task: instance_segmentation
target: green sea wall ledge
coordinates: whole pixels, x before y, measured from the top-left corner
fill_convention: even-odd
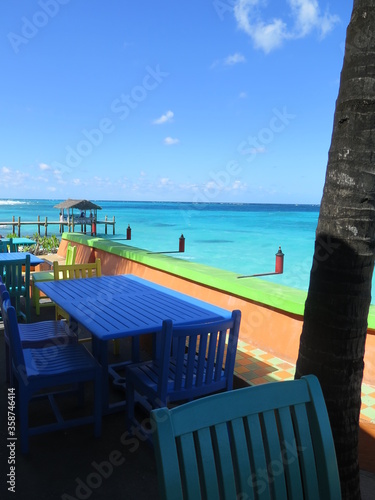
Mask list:
[[[297,289],[265,281],[257,278],[244,279],[238,280],[239,274],[204,265],[183,260],[164,254],[154,254],[147,250],[120,243],[112,240],[90,236],[79,233],[62,233],[62,239],[77,243],[113,254],[177,276],[246,299],[292,314],[303,316],[307,292]],[[371,305],[368,320],[368,327],[375,330],[375,305]]]

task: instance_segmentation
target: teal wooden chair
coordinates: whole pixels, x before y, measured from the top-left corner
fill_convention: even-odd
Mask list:
[[[95,436],[99,437],[101,433],[102,417],[101,397],[102,393],[101,378],[101,367],[85,347],[81,344],[57,345],[41,348],[22,348],[15,309],[11,305],[7,298],[3,303],[4,326],[10,341],[10,348],[13,372],[15,378],[16,408],[19,418],[18,428],[20,433],[21,452],[26,454],[29,450],[29,437],[38,434],[66,429],[74,426],[93,423],[94,425]],[[94,382],[94,394],[95,398],[94,411],[88,415],[79,414],[71,419],[71,408],[69,408],[69,415],[65,418],[57,403],[69,386],[82,397],[82,390],[77,391],[77,383],[83,389],[83,382]],[[48,399],[57,421],[50,423],[40,423],[32,428],[29,424],[29,405],[32,400],[37,405],[40,399]],[[42,413],[45,408],[43,403],[37,416],[42,418]]]
[[[8,252],[8,248],[6,242],[5,242],[0,239],[0,253],[6,253]]]
[[[174,328],[170,319],[163,322],[162,331],[155,335],[155,346],[154,359],[129,365],[126,369],[126,375],[127,425],[129,430],[134,424],[142,432],[142,427],[136,419],[134,414],[135,392],[140,396],[138,402],[146,408],[155,408],[165,406],[170,403],[187,401],[220,391],[231,390],[233,385],[233,377],[241,315],[240,311],[233,311],[231,319]]]
[[[0,239],[0,253],[7,253],[8,251],[8,247],[6,242],[2,241],[2,239]],[[5,281],[5,267],[2,263],[2,265],[0,265],[0,278],[4,279]]]
[[[17,252],[17,245],[13,242],[13,238],[10,238],[8,244],[7,244],[9,252]]]
[[[162,408],[151,411],[151,426],[158,472],[160,498],[167,500],[194,499],[204,498],[208,500],[244,498],[275,499],[296,499],[341,500],[340,484],[335,450],[327,410],[318,379],[313,374],[298,380],[272,383],[240,389],[203,398],[172,409]]]
[[[17,315],[23,317],[28,323],[30,320],[30,255],[25,253],[25,259],[14,261],[9,261],[4,264],[5,272],[5,276],[3,276],[3,281],[17,312]],[[21,297],[24,297],[25,307],[24,313],[21,308]]]

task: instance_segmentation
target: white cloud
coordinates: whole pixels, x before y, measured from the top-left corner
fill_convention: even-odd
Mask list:
[[[241,93],[240,91],[239,98],[242,99],[246,99],[247,97],[247,93],[243,91]]]
[[[30,175],[26,173],[16,170],[15,171],[4,166],[1,170],[2,175],[1,176],[2,186],[6,187],[11,186],[23,186],[24,182],[28,182]]]
[[[44,163],[40,163],[39,166],[40,169],[44,171],[49,170],[52,168],[48,165]]]
[[[179,139],[170,137],[166,137],[164,140],[164,144],[167,145],[172,145],[176,144],[180,142]]]
[[[40,176],[35,179],[39,182],[43,182],[47,183],[49,182],[47,178],[45,177]]]
[[[317,0],[287,0],[291,11],[290,16],[293,22],[292,26],[288,27],[285,21],[277,17],[265,23],[261,16],[261,7],[266,4],[261,0],[238,0],[234,7],[234,14],[239,28],[249,35],[253,42],[255,47],[262,50],[267,53],[281,46],[285,41],[299,39],[307,36],[316,30],[321,38],[331,31],[339,20],[338,16],[332,15],[327,11],[321,16],[319,5]]]
[[[246,58],[241,54],[239,53],[235,53],[232,55],[230,55],[226,57],[227,58],[221,60],[217,59],[209,66],[211,70],[219,66],[232,66],[236,64],[246,62]]]
[[[157,183],[156,187],[160,189],[169,189],[167,190],[175,189],[175,183],[170,178],[164,177],[165,178],[160,178]]]
[[[170,122],[173,120],[174,114],[173,112],[169,110],[163,115],[159,118],[154,120],[153,123],[156,124],[163,124],[169,122]]]
[[[224,64],[227,65],[233,65],[244,62],[246,61],[245,57],[241,54],[240,53],[236,53],[234,54],[229,56],[224,60]]]

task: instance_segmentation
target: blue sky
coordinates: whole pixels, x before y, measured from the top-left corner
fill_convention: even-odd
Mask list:
[[[352,9],[352,1],[298,0],[147,0],[106,2],[98,0],[26,0],[19,2],[3,1],[0,23],[0,56],[1,60],[0,99],[1,132],[0,171],[2,198],[84,198],[96,200],[137,200],[272,203],[320,203],[331,138],[334,111],[343,59],[345,36]]]

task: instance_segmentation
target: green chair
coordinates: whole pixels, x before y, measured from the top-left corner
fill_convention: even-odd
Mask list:
[[[35,285],[34,283],[54,280],[54,271],[53,270],[49,271],[44,271],[36,272],[32,273],[31,277],[32,289],[32,294],[33,306],[35,307],[36,313],[39,317],[41,307],[54,306],[54,303],[49,299],[45,297],[41,297],[39,289]],[[70,265],[76,264],[75,263],[77,248],[76,246],[72,246],[68,244],[66,255],[65,264]]]
[[[172,409],[162,408],[152,411],[150,426],[154,444],[158,474],[160,499],[172,500],[204,498],[208,500],[245,498],[284,499],[299,499],[341,500],[340,482],[334,444],[328,414],[319,381],[313,374],[298,380],[263,384],[209,396]]]

